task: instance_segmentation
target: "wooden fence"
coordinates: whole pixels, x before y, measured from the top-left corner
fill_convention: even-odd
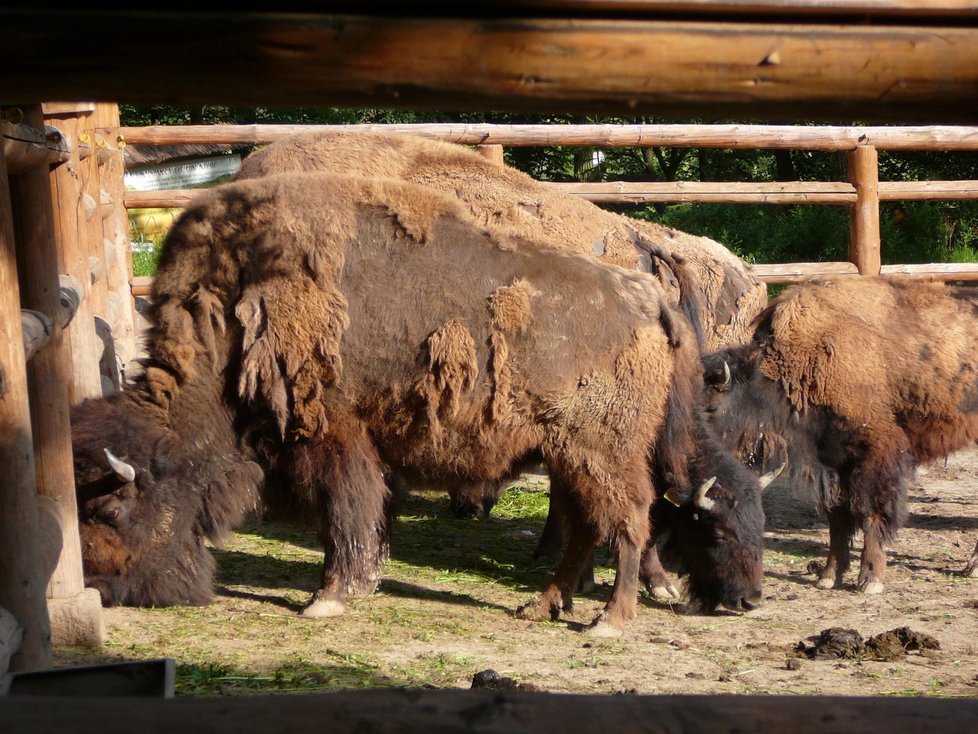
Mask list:
[[[789,149],[838,152],[847,156],[849,176],[846,182],[664,182],[552,183],[558,190],[599,203],[693,202],[838,205],[849,207],[851,228],[848,262],[789,263],[754,265],[758,277],[769,284],[794,283],[814,275],[877,274],[947,280],[978,280],[978,264],[948,263],[881,265],[879,205],[882,201],[911,200],[978,200],[977,180],[894,182],[879,181],[878,150],[901,151],[978,151],[978,127],[948,126],[904,127],[860,127],[748,125],[568,125],[398,124],[343,126],[245,125],[123,127],[116,134],[116,140],[141,145],[213,144],[261,145],[301,132],[338,129],[417,134],[429,138],[476,146],[501,159],[501,146],[672,147],[742,149]],[[126,207],[183,207],[195,193],[192,189],[151,192],[126,192]],[[138,279],[134,285],[138,294],[148,292],[148,280]]]

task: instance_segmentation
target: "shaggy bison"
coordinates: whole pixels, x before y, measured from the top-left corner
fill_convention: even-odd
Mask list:
[[[304,133],[279,140],[245,157],[237,179],[296,171],[319,171],[404,180],[427,186],[454,197],[483,226],[529,240],[533,243],[591,256],[611,264],[656,274],[673,303],[680,304],[702,334],[703,347],[710,351],[747,341],[751,320],[767,305],[767,290],[746,264],[719,243],[643,220],[609,212],[586,200],[557,192],[519,170],[489,161],[470,148],[407,134],[332,131]]]
[[[307,173],[240,181],[200,195],[170,230],[154,282],[145,374],[130,392],[81,404],[72,416],[85,577],[111,603],[157,605],[203,602],[211,595],[212,563],[202,543],[236,525],[260,500],[313,522],[323,537],[325,556],[320,587],[303,613],[311,617],[342,613],[347,595],[373,591],[387,550],[390,473],[442,480],[495,481],[516,471],[524,460],[540,456],[559,485],[571,529],[566,551],[545,591],[519,610],[526,619],[552,618],[568,607],[582,566],[596,543],[610,538],[619,559],[616,582],[605,610],[591,625],[596,633],[616,633],[635,612],[639,557],[648,537],[653,478],[666,483],[678,509],[674,536],[696,533],[705,542],[688,553],[691,587],[703,603],[749,609],[760,597],[760,500],[755,484],[735,485],[713,467],[729,458],[698,438],[696,401],[702,398],[702,378],[696,341],[687,321],[664,300],[655,278],[486,232],[450,198],[425,187],[394,181]]]
[[[839,587],[850,564],[849,547],[856,529],[862,530],[864,540],[857,588],[869,594],[883,591],[885,548],[905,519],[907,490],[916,466],[974,443],[978,435],[978,292],[968,288],[865,277],[856,279],[816,280],[786,291],[759,316],[751,343],[704,357],[711,421],[721,436],[747,463],[764,464],[773,444],[787,450],[790,479],[814,487],[828,517],[830,533],[829,556],[818,581],[819,588]]]

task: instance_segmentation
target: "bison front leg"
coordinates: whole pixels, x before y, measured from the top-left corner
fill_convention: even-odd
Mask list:
[[[680,593],[670,579],[661,562],[654,537],[652,538],[643,552],[639,574],[639,578],[652,597],[660,601],[675,601],[680,597]]]
[[[821,589],[837,588],[842,586],[844,576],[850,565],[850,544],[853,532],[853,522],[849,509],[841,506],[828,510],[830,544],[827,560],[819,575],[816,586]]]
[[[346,600],[349,595],[368,595],[376,589],[380,578],[380,567],[388,555],[387,522],[390,494],[375,447],[362,428],[358,428],[343,435],[306,443],[295,452],[294,470],[298,486],[309,490],[320,519],[320,533],[324,546],[324,563],[320,586],[302,613],[305,617],[327,617],[341,615],[346,610]]]
[[[597,534],[593,529],[579,526],[575,523],[562,557],[552,578],[541,594],[518,609],[517,614],[520,618],[538,621],[558,620],[562,612],[573,609],[573,594],[578,585],[582,572],[587,564],[599,539]]]
[[[884,588],[883,580],[886,564],[886,557],[883,545],[884,534],[876,518],[869,518],[863,524],[864,542],[861,558],[858,586],[859,590],[867,594],[878,594],[883,592]]]
[[[623,634],[625,622],[637,617],[637,600],[639,569],[641,558],[641,546],[630,538],[620,538],[618,546],[617,568],[614,585],[611,596],[604,610],[589,626],[588,631],[591,635],[602,637],[615,637]]]
[[[548,513],[540,539],[532,557],[535,561],[542,558],[560,559],[561,551],[566,541],[568,521],[567,517],[568,509],[565,505],[568,501],[566,491],[560,484],[558,479],[551,478],[551,487],[549,497]],[[592,552],[583,566],[577,589],[581,593],[591,593],[596,587],[594,572],[594,561]]]

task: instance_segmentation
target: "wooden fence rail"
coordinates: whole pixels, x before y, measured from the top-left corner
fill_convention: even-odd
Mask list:
[[[301,132],[352,131],[412,134],[450,142],[474,145],[499,157],[502,146],[675,147],[708,147],[732,149],[798,149],[846,153],[850,180],[843,182],[692,182],[688,181],[654,182],[550,183],[558,190],[599,203],[623,203],[638,204],[668,202],[841,205],[849,207],[851,228],[849,258],[857,273],[954,280],[978,280],[978,275],[967,265],[935,264],[919,267],[898,266],[883,268],[880,261],[879,202],[903,200],[978,200],[978,180],[885,182],[878,181],[878,151],[941,150],[978,151],[978,127],[952,126],[902,127],[859,127],[780,125],[601,125],[369,124],[365,125],[242,125],[121,127],[104,133],[119,142],[144,145],[208,144],[264,145]],[[774,284],[793,283],[812,275],[842,274],[848,270],[839,263],[776,264],[757,269],[763,281]],[[150,192],[126,192],[124,204],[128,207],[184,207],[195,193],[192,189]],[[139,282],[133,286],[142,293],[147,287]]]

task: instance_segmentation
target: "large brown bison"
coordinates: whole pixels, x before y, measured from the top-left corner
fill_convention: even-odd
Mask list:
[[[907,491],[915,466],[973,444],[978,436],[978,291],[940,284],[887,280],[877,276],[850,279],[817,280],[787,290],[759,316],[751,343],[704,357],[711,420],[720,435],[748,463],[764,464],[773,444],[787,450],[791,481],[813,486],[828,516],[830,535],[828,559],[817,582],[820,588],[839,587],[850,564],[849,547],[855,532],[861,529],[864,541],[857,587],[867,593],[881,593],[886,562],[884,548],[905,520]]]
[[[298,134],[272,143],[247,157],[237,177],[243,179],[293,171],[327,171],[411,181],[454,196],[480,224],[506,236],[521,238],[529,244],[585,254],[602,261],[656,275],[671,301],[682,309],[694,324],[704,349],[713,350],[747,341],[749,324],[767,303],[766,289],[744,262],[715,241],[605,210],[583,199],[559,193],[517,169],[493,163],[469,148],[412,135],[335,131]],[[486,516],[503,490],[499,481],[449,485],[452,511],[459,517]],[[643,582],[654,595],[667,599],[678,594],[652,552],[643,567]],[[566,535],[560,531],[560,520],[552,512],[536,555],[559,553]]]
[[[442,480],[498,480],[539,456],[559,487],[572,529],[566,551],[544,593],[520,609],[527,619],[551,618],[568,608],[581,567],[595,544],[609,538],[617,550],[617,579],[606,608],[592,626],[597,633],[616,633],[635,612],[639,556],[648,539],[652,478],[667,484],[677,507],[673,536],[703,541],[683,549],[691,590],[702,605],[749,609],[760,599],[762,518],[757,485],[727,471],[733,459],[702,439],[696,415],[703,384],[696,341],[686,319],[666,302],[655,278],[486,232],[453,200],[425,187],[387,180],[303,173],[240,181],[200,195],[170,231],[154,282],[145,374],[129,393],[81,404],[72,418],[86,580],[111,604],[160,605],[206,601],[211,595],[212,563],[202,542],[231,528],[261,500],[313,522],[323,537],[325,556],[321,585],[303,614],[324,617],[343,612],[347,594],[373,591],[387,550],[390,472]]]
[[[397,179],[425,185],[454,197],[481,225],[547,246],[595,257],[608,263],[655,274],[674,303],[681,304],[702,335],[703,349],[712,350],[742,343],[749,338],[749,324],[767,303],[766,287],[742,260],[713,240],[605,210],[584,199],[560,193],[519,170],[492,162],[467,147],[410,134],[335,131],[302,133],[272,143],[246,157],[236,178],[240,179],[296,171],[318,171]]]

